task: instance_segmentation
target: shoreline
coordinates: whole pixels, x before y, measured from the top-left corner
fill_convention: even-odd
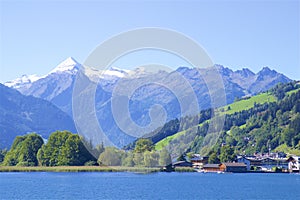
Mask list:
[[[129,172],[146,173],[150,173],[159,172],[162,170],[160,168],[156,168],[136,167],[130,167],[110,166],[55,166],[51,167],[39,166],[26,167],[18,166],[0,166],[0,173],[3,172]]]
[[[167,172],[158,167],[149,168],[145,167],[135,167],[113,166],[54,166],[50,167],[42,166],[31,166],[27,167],[23,166],[0,166],[0,173],[3,172],[123,172],[146,173]],[[218,172],[222,174],[233,173],[244,173],[255,174],[259,173],[270,174],[289,174],[292,172],[278,172],[268,171],[270,172],[264,171],[247,171],[243,172]],[[175,168],[174,171],[169,171],[171,172],[186,173],[205,173],[203,174],[218,173],[216,172],[198,172],[192,168],[186,168],[182,167],[180,168]]]

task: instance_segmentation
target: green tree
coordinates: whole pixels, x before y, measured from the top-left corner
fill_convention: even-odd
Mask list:
[[[13,144],[11,148],[7,153],[7,154],[4,159],[3,164],[5,165],[9,165],[30,166],[34,166],[38,165],[37,154],[37,153],[39,149],[43,144],[43,139],[38,135],[34,133],[22,136],[17,136],[15,139]]]
[[[229,162],[234,161],[235,157],[236,157],[234,153],[234,149],[230,146],[229,145],[225,145],[221,147],[220,154],[220,161],[223,162]]]
[[[220,161],[216,153],[217,152],[212,152],[209,156],[208,163],[212,164],[216,164],[220,163]]]
[[[1,149],[0,152],[0,165],[4,160],[6,153],[7,155],[7,150],[5,149]]]
[[[236,146],[237,142],[237,140],[232,136],[227,136],[226,139],[226,144],[231,145],[229,146],[233,145],[231,146]]]
[[[142,153],[134,153],[133,160],[135,165],[138,166],[144,166],[144,154]]]
[[[37,155],[38,159],[40,165],[47,166],[73,165],[84,165],[84,163],[90,160],[95,160],[85,147],[81,139],[78,134],[73,134],[67,131],[58,131],[51,134],[48,140],[47,144],[43,145],[41,149],[39,150]]]
[[[114,147],[106,147],[104,152],[99,155],[98,161],[99,165],[116,166],[120,166],[121,164],[121,154],[119,150]]]
[[[154,146],[152,141],[148,139],[142,138],[138,140],[137,139],[137,143],[136,141],[134,152],[137,153],[144,153],[146,151],[150,151],[154,150]]]
[[[144,163],[146,167],[153,167],[158,166],[159,158],[159,154],[153,151],[152,152],[146,151],[144,154]]]
[[[298,98],[297,103],[296,101],[293,109],[295,113],[300,113],[300,101]]]
[[[298,113],[295,118],[291,121],[290,126],[291,130],[292,128],[295,133],[295,135],[300,133],[300,114]]]
[[[170,154],[169,153],[166,148],[164,148],[160,151],[159,156],[159,165],[162,166],[166,166],[172,163]]]
[[[38,155],[39,162],[41,165],[50,166],[58,166],[59,164],[59,158],[61,158],[60,153],[61,155],[61,150],[69,136],[73,135],[72,134],[71,132],[65,131],[57,131],[53,133],[52,133],[49,138],[47,144],[43,145],[41,149],[39,150]],[[60,162],[60,164],[62,163],[64,162]]]
[[[133,153],[131,152],[127,152],[129,153],[126,153],[122,160],[122,166],[131,167],[135,166],[134,165],[133,157]]]
[[[293,139],[295,135],[295,133],[292,129],[288,128],[287,128],[283,131],[282,136],[283,140],[288,146],[292,146]]]
[[[18,164],[18,159],[16,158],[17,156],[15,152],[10,151],[10,152],[7,153],[4,159],[3,164],[5,166],[14,166]]]
[[[78,135],[73,134],[69,136],[64,145],[61,149],[61,154],[59,155],[58,164],[59,165],[63,165],[74,166],[82,165],[86,162],[90,160],[94,160],[94,159],[89,152],[88,152],[79,136],[80,135]]]

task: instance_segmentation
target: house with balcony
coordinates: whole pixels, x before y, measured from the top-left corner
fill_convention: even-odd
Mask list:
[[[208,163],[208,156],[201,156],[198,154],[193,154],[191,160],[190,158],[192,165],[193,163],[193,167],[198,169],[202,169],[204,165]]]

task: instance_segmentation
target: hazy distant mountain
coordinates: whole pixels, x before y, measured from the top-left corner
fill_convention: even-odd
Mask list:
[[[51,133],[57,130],[68,130],[76,132],[76,130],[72,119],[65,113],[51,103],[45,100],[31,96],[26,96],[15,90],[0,84],[0,148],[9,147],[12,143],[14,139],[17,135],[22,135],[28,133],[35,132],[42,135],[44,138],[48,138]]]
[[[220,65],[218,65],[219,70],[221,73],[223,77],[223,79],[235,83],[245,90],[247,94],[248,93],[252,95],[260,92],[265,91],[273,87],[279,83],[286,83],[291,81],[291,79],[290,79],[284,75],[268,68],[269,67],[265,67],[260,71],[256,74],[255,74],[251,71],[249,69],[245,68],[241,70],[233,71]]]
[[[213,83],[214,77],[211,73],[211,68],[201,69],[182,67],[170,72],[162,71],[150,72],[143,68],[139,68],[132,71],[113,68],[103,71],[87,68],[83,68],[87,77],[92,81],[98,83],[96,95],[96,109],[99,122],[104,125],[103,130],[108,133],[118,146],[126,144],[132,137],[127,137],[124,144],[117,139],[122,132],[117,126],[112,114],[110,100],[114,88],[122,81],[125,90],[127,86],[133,86],[139,83],[143,83],[159,81],[163,80],[164,83],[179,91],[179,96],[185,96],[187,100],[191,94],[186,94],[185,84],[177,78],[179,74],[185,78],[192,87],[193,91],[197,98],[200,109],[211,108],[211,103],[210,96],[205,80]],[[50,101],[67,113],[72,117],[72,94],[74,82],[79,69],[83,66],[72,58],[68,58],[48,74],[42,77],[30,76],[28,78],[18,79],[5,83],[8,86],[16,89],[25,95],[32,95]],[[246,95],[252,95],[269,89],[279,83],[284,83],[292,81],[289,78],[266,67],[256,74],[248,69],[233,71],[220,65],[216,65],[224,83],[227,103],[232,103],[236,97],[242,97]],[[166,120],[170,120],[182,116],[178,99],[173,92],[164,86],[152,84],[146,84],[136,89],[130,99],[129,110],[130,108],[130,116],[138,125],[146,125],[150,122],[149,109],[156,104],[162,105],[167,112]],[[217,94],[219,91],[209,91]]]

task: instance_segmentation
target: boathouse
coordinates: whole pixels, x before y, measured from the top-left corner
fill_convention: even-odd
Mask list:
[[[221,163],[219,169],[220,167],[220,171],[229,172],[246,172],[247,170],[247,165],[243,163]]]

